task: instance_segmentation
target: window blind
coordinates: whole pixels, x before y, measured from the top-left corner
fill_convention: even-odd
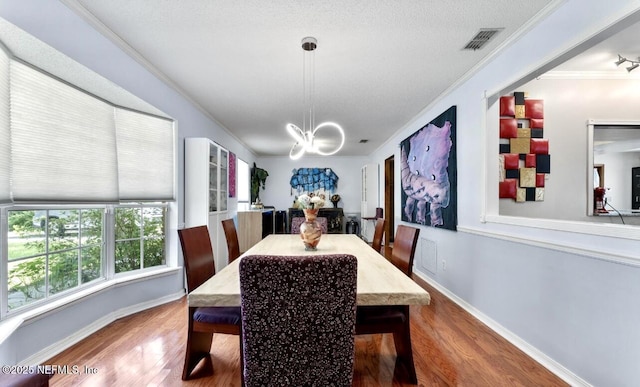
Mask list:
[[[173,121],[155,117],[123,109],[117,107],[115,117],[117,145],[119,185],[119,197],[121,201],[174,200],[174,126]]]
[[[10,134],[9,107],[9,57],[0,47],[0,203],[10,202]]]
[[[11,180],[13,202],[106,202],[118,200],[118,169],[116,153],[116,139],[114,127],[114,107],[106,103],[13,59],[10,64]]]

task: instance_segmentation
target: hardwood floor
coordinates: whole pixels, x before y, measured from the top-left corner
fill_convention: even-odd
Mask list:
[[[78,374],[55,374],[51,380],[53,386],[240,386],[239,337],[226,335],[215,335],[211,351],[215,374],[184,382],[180,379],[184,358],[184,347],[186,340],[186,297],[182,299],[120,319],[49,360],[46,364],[59,365],[78,366]],[[431,306],[411,306],[411,329],[414,356],[419,386],[568,386],[564,382],[516,348],[427,284],[423,284],[432,296]],[[354,379],[353,386],[405,386],[393,379],[395,352],[392,335],[357,335]]]

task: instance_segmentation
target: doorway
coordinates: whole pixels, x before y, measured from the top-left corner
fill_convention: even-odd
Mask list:
[[[393,155],[385,160],[384,177],[385,184],[384,199],[385,232],[386,238],[385,245],[390,245],[394,239],[394,188],[394,157]]]

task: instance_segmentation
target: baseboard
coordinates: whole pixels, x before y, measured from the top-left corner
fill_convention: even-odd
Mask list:
[[[504,327],[481,312],[471,305],[428,277],[423,276],[414,272],[413,274],[414,278],[419,285],[423,286],[420,282],[425,283],[434,288],[487,326],[492,330],[499,335],[529,356],[534,360],[570,385],[576,387],[591,387],[593,386],[557,362]]]
[[[73,334],[45,348],[33,355],[21,361],[18,365],[28,365],[43,364],[53,357],[113,322],[121,318],[173,301],[177,300],[184,296],[184,291],[182,291],[156,299],[123,308],[113,312],[101,318],[77,331]]]

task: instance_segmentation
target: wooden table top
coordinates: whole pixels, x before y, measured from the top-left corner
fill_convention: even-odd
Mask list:
[[[306,251],[299,235],[295,234],[271,234],[258,243],[203,284],[188,295],[189,306],[197,307],[218,306],[240,306],[239,261],[246,255],[283,255],[287,256],[337,254],[342,253],[355,255],[358,261],[357,288],[357,305],[404,305],[419,304],[426,305],[430,303],[430,294],[423,289],[367,244],[355,235],[351,234],[323,234],[318,247],[317,251]]]

